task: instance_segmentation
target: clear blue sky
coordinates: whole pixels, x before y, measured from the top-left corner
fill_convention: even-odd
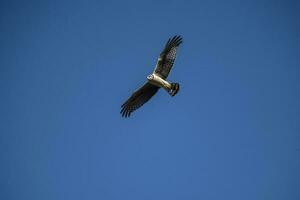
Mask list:
[[[0,199],[9,200],[166,200],[188,199],[193,200],[300,200],[300,68],[300,28],[299,19],[300,4],[296,1],[189,1],[70,1],[12,1],[0,2],[0,87],[1,91],[0,110]],[[120,118],[120,106],[136,88],[143,84],[148,74],[152,72],[157,58],[167,39],[176,34],[181,34],[184,40],[169,79],[182,85],[177,97],[172,98],[163,90],[128,119]]]

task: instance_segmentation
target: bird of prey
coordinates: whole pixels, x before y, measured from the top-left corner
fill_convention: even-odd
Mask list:
[[[131,114],[133,112],[144,104],[161,88],[165,89],[172,97],[178,93],[179,89],[179,83],[172,83],[167,81],[166,79],[174,63],[176,57],[176,53],[177,49],[182,42],[182,36],[174,36],[168,40],[162,52],[161,52],[156,65],[153,73],[147,76],[147,82],[141,87],[135,91],[121,107],[121,112],[122,117],[129,117]]]

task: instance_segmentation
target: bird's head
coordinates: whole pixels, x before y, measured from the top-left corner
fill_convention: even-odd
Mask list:
[[[149,75],[147,77],[148,80],[153,80],[154,78],[153,74]]]

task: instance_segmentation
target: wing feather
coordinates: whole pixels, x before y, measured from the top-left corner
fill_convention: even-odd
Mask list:
[[[177,49],[182,42],[182,37],[180,36],[174,36],[174,37],[169,39],[166,44],[164,49],[161,53],[158,59],[154,73],[158,74],[159,75],[163,78],[166,79],[174,63],[176,56]]]
[[[140,88],[133,93],[125,103],[121,106],[122,108],[120,114],[121,112],[122,117],[129,117],[133,111],[134,112],[137,109],[143,105],[158,91],[159,87],[156,86],[148,82],[147,82]]]

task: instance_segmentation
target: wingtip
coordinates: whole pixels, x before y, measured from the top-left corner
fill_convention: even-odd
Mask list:
[[[127,109],[125,108],[127,107],[123,107],[123,108],[120,112],[121,116],[124,118],[128,118],[131,114],[131,110]]]
[[[182,43],[182,39],[183,40],[181,35],[176,35],[172,37],[168,40],[168,41],[167,45],[174,46],[178,46]]]

